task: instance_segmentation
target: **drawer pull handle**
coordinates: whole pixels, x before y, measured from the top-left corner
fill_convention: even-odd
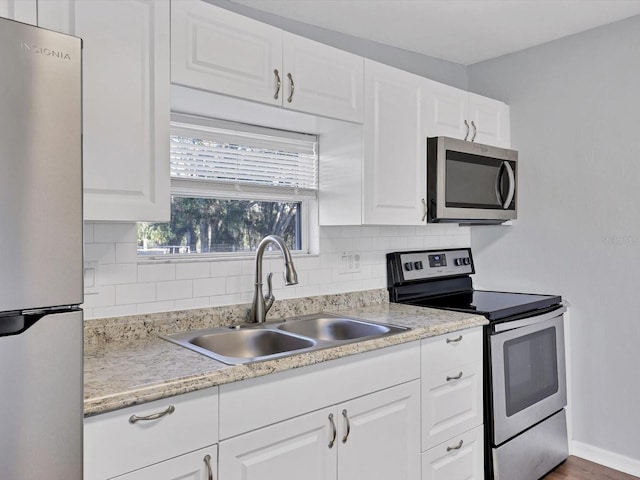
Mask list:
[[[329,450],[330,449],[334,446],[337,436],[337,428],[334,420],[334,416],[333,414],[329,414],[328,418],[331,426],[332,432],[332,437],[328,445]]]
[[[342,443],[346,443],[350,434],[350,429],[351,429],[350,425],[350,421],[348,417],[347,411],[345,408],[342,412],[342,414],[345,420],[346,424],[346,430],[345,434],[342,439]]]
[[[291,73],[288,73],[287,76],[289,80],[290,84],[290,93],[287,99],[287,102],[290,103],[292,102],[293,97],[295,89],[295,86],[293,78]]]
[[[281,81],[278,70],[276,69],[274,69],[273,73],[274,73],[276,80],[276,86],[275,90],[274,99],[278,99],[281,86]]]
[[[175,407],[171,404],[167,409],[161,412],[152,414],[147,416],[142,416],[132,415],[129,419],[129,423],[134,424],[139,421],[150,421],[160,419],[166,415],[171,414],[175,411]]]
[[[447,452],[453,451],[454,450],[458,450],[462,447],[463,443],[463,439],[462,441],[461,439],[457,445],[453,447],[449,446],[447,446]]]
[[[456,338],[453,339],[447,338],[446,341],[447,344],[452,343],[459,343],[461,340],[462,342],[463,336],[461,335]]]
[[[209,480],[213,480],[213,472],[211,464],[211,456],[207,454],[203,459],[207,469],[208,479]]]
[[[454,380],[458,380],[462,378],[463,374],[463,373],[461,370],[460,373],[456,376],[447,376],[446,379],[447,382]]]

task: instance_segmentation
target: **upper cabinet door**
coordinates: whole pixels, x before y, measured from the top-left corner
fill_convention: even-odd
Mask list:
[[[180,0],[171,3],[171,82],[178,84],[275,105],[281,105],[285,81],[282,69],[282,30],[212,5],[200,0]]]
[[[510,127],[509,106],[502,102],[472,93],[469,93],[469,119],[473,121],[472,128],[472,134],[474,127],[477,131],[475,142],[506,148],[510,147]]]
[[[423,203],[426,193],[426,138],[421,127],[421,94],[422,78],[386,65],[365,60],[365,103],[363,183],[363,224],[418,225],[423,223]]]
[[[283,64],[283,103],[285,107],[309,113],[361,123],[363,119],[363,80],[364,58],[284,31]]]
[[[0,17],[8,18],[33,25],[37,24],[37,0],[0,0]]]
[[[39,5],[39,24],[44,27],[78,36],[83,39],[83,114],[84,220],[123,221],[168,221],[170,216],[169,173],[169,53],[170,5],[168,0],[61,0],[54,2],[43,1]]]
[[[467,120],[468,114],[468,92],[433,81],[425,80],[424,99],[423,118],[429,136],[444,136],[463,139],[469,136],[469,121]]]

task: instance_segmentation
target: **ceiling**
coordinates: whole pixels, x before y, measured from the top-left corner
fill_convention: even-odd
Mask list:
[[[231,0],[232,2],[316,26],[461,64],[468,65],[534,46],[589,29],[640,14],[640,0]]]

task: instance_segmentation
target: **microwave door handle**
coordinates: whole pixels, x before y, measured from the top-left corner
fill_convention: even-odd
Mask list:
[[[509,190],[505,201],[503,204],[503,209],[508,209],[512,201],[515,194],[515,177],[513,169],[508,161],[504,161],[503,164],[507,173],[509,180]]]
[[[498,202],[502,207],[505,202],[504,197],[503,199],[501,184],[505,169],[505,162],[502,162],[499,168],[496,176],[495,185],[495,191]]]

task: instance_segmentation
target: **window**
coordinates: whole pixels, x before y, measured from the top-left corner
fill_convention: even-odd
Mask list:
[[[255,251],[260,240],[268,234],[281,235],[292,251],[308,251],[309,226],[317,196],[318,144],[316,136],[268,129],[191,116],[173,114],[170,137],[171,207],[171,223],[138,223],[138,254],[147,256],[239,253]]]

